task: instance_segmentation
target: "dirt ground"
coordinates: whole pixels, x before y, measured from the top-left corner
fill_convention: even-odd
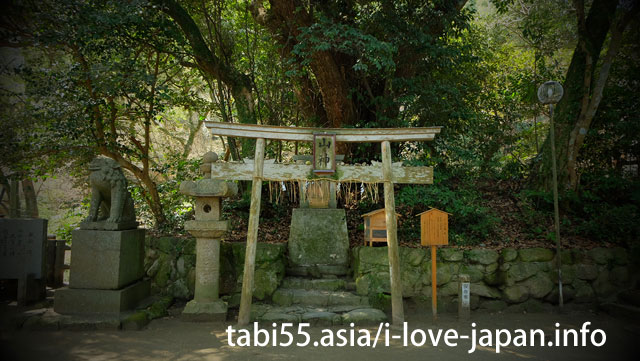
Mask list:
[[[366,347],[314,347],[313,342],[322,338],[322,327],[309,328],[312,343],[306,347],[233,347],[228,344],[225,328],[230,324],[198,323],[183,322],[177,316],[155,320],[142,331],[23,331],[2,332],[0,339],[1,360],[163,360],[246,360],[258,358],[262,360],[367,360],[423,360],[427,359],[450,360],[472,359],[477,360],[620,360],[635,359],[631,353],[636,352],[640,335],[637,327],[625,321],[588,311],[571,311],[561,314],[550,313],[542,314],[473,313],[471,321],[459,322],[454,315],[441,315],[436,323],[427,312],[411,311],[406,317],[410,329],[419,328],[423,329],[454,328],[461,334],[471,334],[471,322],[477,323],[476,329],[485,328],[527,329],[534,328],[544,329],[546,337],[552,337],[556,328],[554,323],[559,322],[562,328],[580,328],[585,321],[591,322],[590,329],[603,329],[606,333],[606,343],[600,347],[504,347],[498,355],[494,348],[480,347],[472,354],[467,353],[471,345],[471,340],[461,340],[457,347],[448,347],[440,340],[440,346],[404,347],[400,341],[394,339],[387,348],[381,341],[376,348]],[[402,330],[390,329],[391,334],[401,334]],[[370,327],[373,338],[378,328]],[[272,325],[262,325],[270,330]],[[339,327],[331,327],[335,332]]]

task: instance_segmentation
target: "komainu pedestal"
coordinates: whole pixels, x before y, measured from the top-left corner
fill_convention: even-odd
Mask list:
[[[89,215],[72,234],[72,243],[69,287],[57,290],[54,297],[54,310],[59,313],[84,315],[101,314],[116,314],[133,309],[150,294],[150,281],[143,279],[144,273],[143,265],[145,229],[138,229],[132,200],[127,188],[127,181],[118,163],[110,158],[98,157],[89,164],[90,175],[89,180],[92,190],[91,205]]]
[[[121,231],[87,230],[73,230],[73,236],[72,255],[69,287],[57,290],[55,294],[54,305],[54,311],[63,314],[115,314],[132,309],[150,294],[150,280],[143,280],[144,270],[143,264],[144,254],[144,229],[132,229]]]

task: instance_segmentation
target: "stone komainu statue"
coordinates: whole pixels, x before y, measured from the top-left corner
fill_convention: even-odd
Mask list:
[[[120,229],[132,227],[133,228],[137,227],[135,220],[135,211],[133,201],[127,187],[127,181],[120,166],[115,160],[104,157],[97,157],[91,161],[89,165],[90,173],[89,181],[92,193],[90,209],[89,215],[80,227],[82,228],[99,229]]]

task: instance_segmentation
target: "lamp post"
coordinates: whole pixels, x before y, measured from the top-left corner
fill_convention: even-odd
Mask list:
[[[562,275],[561,268],[562,263],[561,258],[561,245],[559,221],[558,191],[557,180],[556,150],[555,145],[554,118],[553,112],[555,104],[559,102],[563,95],[563,88],[559,82],[553,81],[547,81],[540,86],[537,93],[539,101],[543,104],[549,104],[550,132],[550,138],[552,158],[553,195],[554,201],[554,216],[555,226],[556,246],[557,250],[556,255],[556,261],[558,276],[559,306],[563,307]]]

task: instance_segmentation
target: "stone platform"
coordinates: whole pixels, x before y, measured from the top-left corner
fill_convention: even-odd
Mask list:
[[[93,289],[116,290],[141,279],[144,274],[143,262],[144,258],[144,228],[119,231],[89,230],[74,230],[71,268],[69,284],[70,288],[81,289]]]
[[[357,325],[376,325],[387,320],[386,314],[381,310],[371,306],[367,297],[353,293],[354,284],[346,279],[338,278],[315,279],[294,277],[286,277],[279,288],[275,291],[272,297],[273,305],[261,304],[252,305],[251,320],[261,322],[291,322],[295,323],[302,322],[317,326],[348,325],[352,322]]]
[[[288,274],[302,276],[311,276],[318,277],[322,275],[346,275],[349,268],[349,243],[345,209],[325,209],[299,208],[293,210],[288,246],[289,264]]]
[[[62,314],[75,314],[79,315],[102,314],[116,314],[133,309],[143,300],[150,295],[150,280],[143,280],[118,290],[63,288],[55,291],[54,308],[55,312]]]
[[[144,229],[135,229],[115,231],[75,229],[73,233],[72,257],[70,269],[70,280],[69,287],[57,290],[54,299],[54,309],[56,313],[71,315],[93,315],[116,314],[133,309],[150,294],[150,280],[144,280]]]

